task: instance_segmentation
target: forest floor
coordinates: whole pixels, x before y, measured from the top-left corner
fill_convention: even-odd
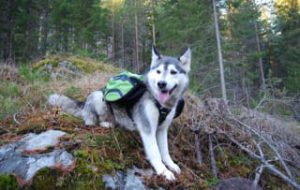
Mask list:
[[[63,148],[67,149],[76,159],[76,164],[73,171],[62,171],[46,168],[38,172],[31,182],[22,187],[18,183],[14,175],[0,174],[0,189],[104,189],[103,175],[108,174],[114,175],[117,171],[124,171],[135,166],[142,169],[147,169],[151,168],[144,155],[140,138],[136,132],[129,132],[123,129],[113,127],[108,129],[97,126],[93,128],[86,128],[82,120],[62,112],[58,109],[49,107],[46,102],[49,94],[55,92],[64,94],[77,99],[83,100],[91,92],[104,86],[109,78],[119,72],[120,70],[108,65],[89,59],[73,56],[54,56],[32,64],[32,68],[24,67],[17,68],[8,66],[1,66],[0,71],[1,80],[0,85],[0,146],[13,142],[29,133],[39,133],[52,129],[64,131],[69,134],[63,138],[67,145]],[[257,178],[258,185],[264,189],[296,189],[300,179],[300,125],[295,121],[288,122],[278,118],[251,110],[241,106],[227,105],[218,99],[210,98],[203,101],[189,93],[185,96],[186,104],[183,114],[175,120],[170,129],[169,142],[171,155],[181,168],[182,172],[174,182],[169,182],[154,174],[142,177],[145,185],[150,188],[155,189],[161,187],[165,189],[211,189],[224,180],[239,177],[253,181]],[[264,169],[260,176],[256,171],[260,166]],[[280,172],[281,176],[272,170],[268,163]]]

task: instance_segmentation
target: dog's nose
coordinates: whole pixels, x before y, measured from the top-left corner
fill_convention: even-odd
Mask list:
[[[160,81],[158,82],[158,86],[160,89],[164,89],[166,87],[167,83],[164,81]]]

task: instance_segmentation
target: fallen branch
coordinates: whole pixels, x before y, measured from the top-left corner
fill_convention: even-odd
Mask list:
[[[250,149],[243,145],[232,137],[226,134],[225,135],[226,137],[240,148],[247,153],[253,158],[258,159],[264,166],[264,168],[266,168],[274,174],[282,179],[297,189],[300,190],[300,184],[299,184],[292,178],[288,176],[287,176],[280,171],[273,165],[269,164],[269,161],[265,160],[264,157],[260,156],[259,156],[256,154]]]
[[[253,186],[255,190],[258,186],[258,183],[259,181],[265,166],[263,165],[262,165],[258,167],[256,171],[255,180],[254,178],[253,185]]]
[[[264,137],[255,130],[248,125],[238,120],[233,117],[228,118],[238,123],[240,125],[235,125],[236,126],[242,126],[254,134],[260,139],[267,144],[276,155],[282,165],[289,176],[290,178],[294,178],[291,172],[286,164],[284,160],[275,147]],[[233,126],[233,124],[229,123],[230,122],[224,121],[231,126]]]
[[[217,169],[216,162],[214,153],[212,141],[211,136],[211,134],[208,134],[209,147],[209,151],[211,160],[212,174],[213,172],[214,177],[217,177],[217,172],[218,174]]]
[[[195,147],[196,159],[198,163],[199,164],[203,164],[203,160],[202,153],[200,148],[200,144],[199,133],[195,133],[194,138],[195,136]]]
[[[254,179],[253,183],[253,187],[256,188],[257,188],[258,184],[259,181],[261,176],[264,169],[264,165],[262,164],[256,171],[255,179]],[[259,151],[259,153],[262,159],[265,159],[265,157],[260,145],[260,143],[255,143],[256,146]]]
[[[266,101],[266,94],[265,92],[263,97],[254,109],[254,110],[258,110],[261,105]]]

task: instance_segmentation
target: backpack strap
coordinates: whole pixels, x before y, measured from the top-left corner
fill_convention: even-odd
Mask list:
[[[166,118],[169,113],[170,113],[171,109],[166,108],[162,106],[161,105],[157,100],[155,100],[155,104],[159,111],[159,117],[158,124],[161,125]]]
[[[184,108],[185,102],[183,98],[179,100],[176,107],[176,111],[174,117],[175,118],[179,117],[181,114]]]
[[[162,106],[161,105],[157,100],[155,100],[155,104],[159,111],[159,120],[158,124],[161,125],[166,118],[169,113],[170,113],[171,109],[166,108]],[[174,119],[181,115],[182,112],[184,107],[184,99],[180,99],[177,104],[175,112]]]

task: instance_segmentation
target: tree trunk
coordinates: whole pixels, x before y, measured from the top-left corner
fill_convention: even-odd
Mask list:
[[[134,68],[136,72],[139,72],[139,46],[138,31],[138,21],[137,8],[137,4],[136,0],[135,1],[135,16],[134,14],[135,22],[135,68]]]
[[[112,28],[112,50],[111,54],[112,52],[112,56],[111,59],[113,63],[115,60],[115,45],[116,47],[115,40],[115,21],[114,23],[115,18],[115,14],[113,11],[112,16],[111,26]]]
[[[121,67],[124,68],[125,66],[125,51],[124,36],[124,20],[122,17],[121,26],[121,50],[122,58],[121,63],[122,63]]]
[[[68,46],[69,46],[68,36],[69,34],[68,30],[70,30],[65,26],[63,30],[64,31],[63,34],[63,52],[68,52],[69,50]]]
[[[225,86],[224,69],[223,64],[222,51],[220,39],[220,36],[218,22],[218,18],[216,9],[216,5],[215,0],[212,0],[213,6],[214,19],[215,31],[216,39],[217,43],[218,55],[220,71],[221,84],[222,92],[222,97],[225,102],[227,102],[226,88]]]
[[[260,84],[263,90],[265,89],[265,79],[263,65],[262,57],[260,55],[259,58],[259,66],[260,80],[261,84]],[[261,53],[260,40],[258,33],[258,29],[257,22],[254,23],[255,31],[255,36],[256,42],[257,52],[260,53]]]
[[[151,1],[152,11],[152,16],[151,14],[152,18],[152,41],[153,45],[156,45],[156,31],[155,27],[154,14],[154,0]]]
[[[47,51],[48,41],[48,34],[49,30],[48,23],[49,10],[48,5],[49,7],[48,2],[48,1],[47,0],[47,5],[46,5],[47,7],[44,12],[43,14],[42,21],[41,26],[42,24],[41,35],[41,40],[40,44],[41,42],[40,48],[41,46],[41,55],[45,55]]]
[[[43,23],[42,35],[41,44],[41,55],[46,55],[48,44],[48,31],[49,33],[48,22],[46,21],[42,21],[46,23]],[[45,17],[44,19],[46,19]]]
[[[5,46],[7,47],[3,47],[7,50],[4,50],[4,58],[7,64],[12,65],[16,64],[15,63],[14,56],[14,49],[13,45],[14,41],[14,29],[15,19],[14,12],[16,7],[16,3],[15,0],[10,0],[9,2],[8,0],[7,11],[7,16],[6,20],[7,26],[6,41]]]

